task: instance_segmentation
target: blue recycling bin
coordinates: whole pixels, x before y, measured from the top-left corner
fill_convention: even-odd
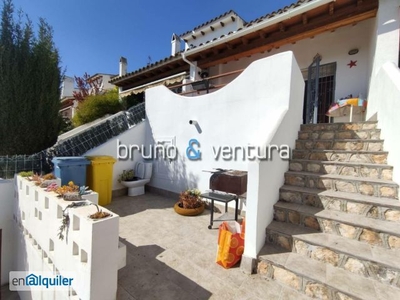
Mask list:
[[[61,185],[67,185],[69,181],[73,181],[75,185],[82,186],[86,186],[86,169],[88,164],[89,166],[90,161],[84,157],[55,157],[52,161],[54,165],[54,173],[55,177],[61,179]]]

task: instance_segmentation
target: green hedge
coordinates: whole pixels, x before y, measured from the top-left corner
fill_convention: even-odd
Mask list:
[[[114,89],[100,95],[92,95],[88,97],[82,102],[78,106],[77,111],[75,115],[72,120],[74,126],[79,126],[91,122],[108,114],[114,114],[122,110],[123,110],[123,105],[120,103],[117,89]]]

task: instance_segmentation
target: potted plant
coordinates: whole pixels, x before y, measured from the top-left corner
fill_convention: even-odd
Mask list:
[[[123,171],[118,177],[118,182],[120,183],[124,181],[133,181],[137,180],[137,177],[134,176],[134,170],[132,169],[128,170],[123,170]]]
[[[180,194],[178,202],[174,205],[174,209],[178,214],[188,216],[193,216],[201,214],[204,210],[205,206],[204,200],[203,202],[201,198],[201,193],[199,190],[195,189],[189,189],[185,191],[184,191]]]

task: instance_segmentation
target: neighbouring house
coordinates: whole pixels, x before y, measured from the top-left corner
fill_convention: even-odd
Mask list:
[[[61,93],[60,97],[61,105],[60,112],[63,118],[70,119],[73,117],[75,108],[74,104],[75,98],[73,95],[73,91],[78,91],[78,89],[74,87],[74,78],[69,76],[64,76],[62,83],[61,89]]]
[[[64,119],[65,118],[70,119],[74,116],[78,103],[74,96],[74,92],[78,92],[80,90],[75,87],[75,81],[73,77],[68,76],[64,76],[61,88],[61,93],[60,97],[61,105],[60,112]],[[100,93],[114,88],[115,86],[109,82],[116,75],[101,73],[96,73],[88,78],[88,81],[94,82],[94,86],[89,89],[89,94]]]

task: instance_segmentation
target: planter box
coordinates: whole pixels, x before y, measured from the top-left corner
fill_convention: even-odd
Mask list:
[[[75,273],[71,291],[56,291],[56,299],[77,299],[88,300],[92,299],[105,300],[115,300],[117,291],[117,270],[126,264],[126,248],[119,241],[119,216],[102,207],[101,210],[111,213],[113,216],[97,220],[89,219],[89,215],[98,211],[94,205],[83,206],[69,209],[70,224],[66,233],[64,230],[64,239],[60,241],[58,234],[62,219],[64,209],[73,202],[61,199],[53,192],[48,192],[19,176],[16,179],[16,186],[14,215],[18,230],[17,261],[16,270],[33,272],[50,271],[54,274],[70,272]],[[19,292],[21,300],[48,299],[45,292]],[[94,193],[85,197],[93,202],[98,203],[98,194]]]

